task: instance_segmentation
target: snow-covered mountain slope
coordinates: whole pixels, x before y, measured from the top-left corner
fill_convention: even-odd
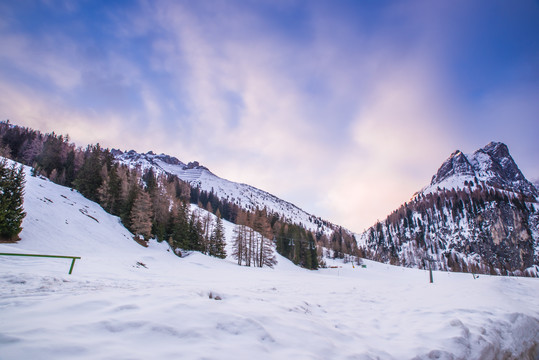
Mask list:
[[[438,171],[433,177],[431,183],[419,193],[426,194],[437,191],[439,189],[463,189],[469,187],[473,188],[478,185],[480,185],[522,194],[529,197],[537,197],[539,194],[534,185],[526,179],[511,156],[506,145],[499,142],[492,142],[472,154],[466,155],[457,149],[442,165]]]
[[[84,256],[85,260],[81,265],[96,260],[105,271],[109,265],[115,268],[121,263],[128,268],[140,261],[144,262],[151,258],[152,251],[148,250],[146,255],[140,258],[142,247],[133,240],[133,235],[124,227],[119,218],[104,211],[100,205],[85,198],[78,192],[66,187],[60,186],[42,177],[31,177],[31,167],[25,166],[26,179],[24,208],[27,213],[23,223],[23,230],[19,236],[25,240],[16,245],[19,252],[40,253],[52,251],[55,255],[78,256]],[[223,221],[227,246],[227,259],[231,264],[235,262],[231,255],[231,246],[235,225],[227,221]],[[192,204],[191,211],[196,211],[200,218],[208,216],[214,221],[216,216]],[[281,257],[275,253],[278,258],[278,266],[295,266],[288,260]],[[153,247],[157,247],[159,253],[170,250],[167,244],[161,244],[153,243]],[[68,260],[51,260],[55,262],[64,262]],[[178,258],[170,252],[173,259]],[[118,257],[119,252],[125,255]],[[46,263],[50,261],[44,260],[40,262]],[[78,261],[75,266],[80,266]]]
[[[186,164],[174,157],[163,154],[157,155],[152,152],[140,154],[133,150],[124,152],[113,148],[112,153],[118,162],[133,167],[140,167],[143,171],[151,167],[156,174],[166,173],[178,176],[181,180],[188,182],[191,186],[207,192],[213,192],[217,197],[231,202],[247,210],[261,209],[265,208],[271,212],[278,213],[290,222],[300,225],[312,231],[322,231],[328,233],[332,232],[332,224],[306,212],[296,206],[269,193],[249,185],[230,181],[217,176],[208,169],[197,162],[193,162]]]
[[[281,257],[275,269],[239,267],[231,262],[194,253],[183,259],[169,253],[167,244],[151,242],[148,249],[136,244],[117,219],[77,193],[45,180],[28,176],[25,199],[26,216],[20,242],[13,244],[0,244],[0,252],[36,253],[79,256],[72,275],[68,275],[69,259],[43,259],[0,256],[0,356],[3,360],[24,359],[253,359],[330,359],[536,359],[539,347],[539,288],[537,279],[482,276],[476,279],[466,274],[434,272],[435,284],[428,284],[428,272],[397,267],[366,261],[366,269],[344,264],[337,268],[312,271],[302,270]],[[228,234],[232,225],[226,224]]]
[[[376,224],[363,233],[359,239],[366,256],[380,261],[414,267],[426,267],[427,258],[433,259],[432,267],[445,270],[511,275],[539,276],[539,211],[537,190],[524,176],[509,153],[506,145],[492,142],[472,155],[465,155],[459,151],[454,152],[443,164],[428,186],[414,195],[410,202],[406,203],[387,217],[385,221]]]

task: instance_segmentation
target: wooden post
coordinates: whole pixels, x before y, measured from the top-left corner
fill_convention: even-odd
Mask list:
[[[427,256],[423,258],[425,262],[426,261],[427,261],[429,265],[429,271],[430,283],[433,283],[433,276],[431,262],[436,260],[430,257]]]

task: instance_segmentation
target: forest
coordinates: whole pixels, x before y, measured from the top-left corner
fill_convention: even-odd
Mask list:
[[[108,212],[119,217],[124,225],[135,235],[135,239],[143,245],[151,238],[168,242],[177,255],[182,255],[182,251],[199,251],[209,255],[224,258],[226,254],[222,218],[237,225],[233,241],[233,255],[240,265],[251,266],[274,266],[273,249],[300,266],[310,269],[317,269],[321,264],[323,246],[330,256],[342,258],[358,254],[355,238],[341,228],[336,229],[330,239],[324,233],[312,233],[300,225],[287,222],[278,214],[269,212],[265,209],[245,210],[237,205],[183,181],[173,175],[155,174],[152,168],[144,170],[116,163],[111,151],[96,144],[81,148],[70,142],[69,136],[41,132],[2,121],[0,125],[0,155],[32,167],[32,176],[43,176],[60,185],[73,188],[89,199],[98,203]],[[216,216],[204,216],[192,210],[189,204],[194,204]]]

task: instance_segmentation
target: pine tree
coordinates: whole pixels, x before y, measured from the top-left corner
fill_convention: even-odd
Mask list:
[[[216,215],[217,217],[215,221],[215,225],[211,236],[210,243],[209,255],[214,256],[220,258],[225,258],[226,256],[225,245],[224,228],[220,212],[221,211],[217,210]]]
[[[23,205],[24,185],[25,183],[23,167],[17,169],[15,164],[10,168],[8,168],[5,159],[0,162],[0,238],[4,240],[18,240],[18,234],[22,231],[21,223],[26,214],[23,209]]]
[[[103,166],[102,173],[103,181],[102,185],[98,189],[98,193],[101,206],[108,212],[115,215],[119,215],[120,207],[121,193],[122,185],[121,181],[122,181],[118,175],[117,165],[112,167],[110,171],[106,171],[106,166]]]
[[[102,155],[102,151],[98,143],[96,146],[92,147],[88,146],[86,153],[86,157],[74,183],[75,187],[87,198],[94,201],[98,200],[98,190],[103,181],[102,174],[102,164],[101,159]]]
[[[203,251],[203,231],[201,222],[195,212],[192,212],[189,222],[189,235],[187,240],[186,249],[189,250],[199,251]]]
[[[190,234],[189,215],[187,205],[188,204],[182,203],[177,207],[176,213],[173,219],[172,234],[172,243],[170,244],[173,248],[176,254],[178,254],[180,249],[189,249],[189,240]]]

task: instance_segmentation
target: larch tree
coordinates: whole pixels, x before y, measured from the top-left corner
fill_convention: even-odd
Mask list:
[[[265,210],[260,210],[256,212],[253,224],[253,228],[256,232],[256,243],[255,264],[259,267],[267,266],[272,267],[276,264],[276,260],[274,254],[272,241],[270,239],[272,236],[272,230]]]
[[[234,234],[232,248],[232,256],[238,261],[238,265],[242,265],[246,260],[246,254],[247,256],[246,249],[247,246],[246,241],[246,226],[244,225],[246,220],[246,215],[243,211],[238,214],[237,224],[234,229]]]
[[[136,235],[141,235],[147,240],[151,236],[152,224],[152,215],[151,200],[149,194],[142,190],[140,188],[137,192],[131,212],[130,216],[131,228],[132,232]]]

